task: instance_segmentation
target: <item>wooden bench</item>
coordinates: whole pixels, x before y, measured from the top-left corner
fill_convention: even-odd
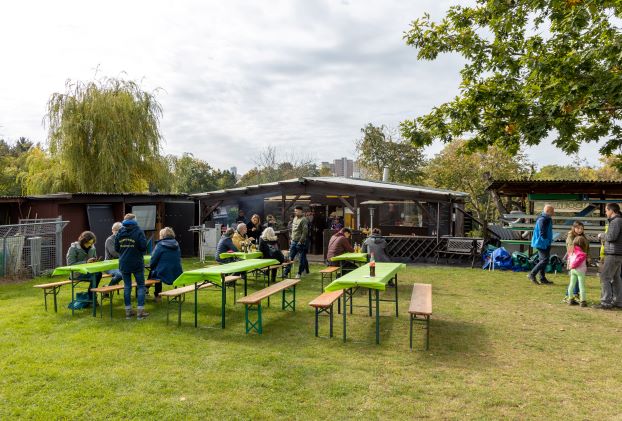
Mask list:
[[[50,283],[44,284],[34,285],[35,288],[39,288],[43,290],[44,294],[44,302],[46,312],[47,310],[47,296],[51,294],[54,299],[54,308],[55,314],[57,311],[57,296],[60,290],[60,287],[64,285],[70,284],[73,282],[70,280],[61,281]]]
[[[175,300],[178,304],[178,327],[181,323],[181,316],[182,304],[185,300],[185,294],[187,293],[194,292],[195,288],[195,284],[189,285],[179,288],[177,288],[161,292],[159,295],[161,297],[163,296],[167,298],[167,325],[169,322],[169,318],[170,302]],[[206,283],[199,284],[197,288],[199,290],[206,289],[215,285],[209,282],[204,282]]]
[[[286,261],[281,264],[274,265],[258,269],[254,271],[256,276],[260,273],[264,276],[264,280],[268,279],[269,280],[270,279],[270,275],[272,270],[277,269],[275,270],[281,269],[281,274],[280,276],[281,280],[285,279],[285,273],[284,275],[285,268],[292,265],[294,263],[290,261]],[[268,284],[269,286],[269,282],[267,282]]]
[[[252,330],[262,335],[262,318],[261,301],[279,292],[282,292],[282,310],[289,308],[295,312],[296,284],[300,282],[300,279],[286,279],[286,280],[278,282],[268,287],[247,296],[240,298],[237,302],[245,305],[245,327],[247,335]],[[250,321],[248,313],[252,311],[257,311],[257,320],[253,322]],[[291,301],[287,301],[286,291],[293,295]]]
[[[328,278],[331,281],[327,282],[330,284],[333,280],[333,274],[334,274],[339,271],[340,268],[337,266],[330,266],[326,268],[319,271],[319,272],[321,276],[321,289],[323,292],[324,288],[324,280]]]
[[[436,250],[436,264],[438,264],[439,258],[441,255],[445,256],[447,264],[449,263],[449,258],[457,256],[471,256],[471,268],[473,268],[477,257],[478,244],[476,239],[464,238],[447,238],[447,244],[444,250]]]
[[[426,335],[426,350],[429,350],[429,341],[430,319],[432,312],[432,285],[426,284],[414,283],[409,309],[410,319],[410,348],[412,351],[413,322],[420,321],[425,323]],[[419,315],[422,318],[418,318]]]
[[[100,295],[100,300],[101,304],[100,309],[100,317],[104,318],[103,317],[103,304],[106,293],[109,299],[110,307],[110,314],[111,320],[113,315],[112,306],[112,301],[115,291],[119,291],[124,289],[124,284],[117,284],[115,285],[111,285],[94,288],[90,288],[90,291],[94,293],[93,304],[94,306],[96,302],[95,296],[98,292]],[[152,286],[161,282],[158,280],[147,279],[145,282],[145,287]],[[135,295],[138,295],[137,287],[138,288],[137,282],[133,281],[131,287],[136,289]]]
[[[327,313],[329,317],[329,337],[333,338],[333,310],[334,302],[338,301],[338,313],[340,313],[340,299],[343,294],[343,290],[337,290],[339,291],[326,292],[317,297],[309,303],[309,306],[314,307],[315,311],[315,336],[318,337],[319,323],[319,315],[323,313]]]

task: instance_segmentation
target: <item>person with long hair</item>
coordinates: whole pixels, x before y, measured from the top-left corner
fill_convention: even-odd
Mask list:
[[[573,224],[571,229],[568,233],[566,239],[566,255],[568,258],[574,249],[574,240],[579,237],[583,237],[586,241],[581,243],[587,246],[583,251],[589,256],[589,242],[584,234],[584,224],[580,221],[575,221]],[[573,300],[578,302],[580,299],[580,291],[579,284],[575,282],[574,290],[570,296],[568,291],[566,291],[566,295],[563,301],[568,302]],[[565,260],[568,262],[568,259]]]
[[[78,241],[71,243],[66,256],[67,264],[70,265],[75,265],[87,263],[91,263],[97,261],[97,253],[95,248],[96,238],[95,234],[90,231],[84,231],[79,236]],[[102,273],[100,272],[90,274],[81,274],[76,278],[80,280],[87,280],[91,282],[88,293],[89,298],[92,299],[92,293],[90,289],[97,288],[102,278]]]
[[[585,279],[587,272],[587,266],[586,261],[588,256],[585,250],[589,250],[589,244],[584,236],[576,236],[573,242],[573,249],[569,251],[568,260],[568,266],[570,274],[570,279],[568,289],[568,296],[574,291],[576,285],[578,284],[580,293],[580,297],[578,302],[574,297],[568,300],[568,305],[579,305],[582,307],[587,307],[585,283]]]
[[[259,251],[263,254],[263,258],[268,259],[275,259],[281,263],[285,262],[285,257],[280,249],[278,243],[278,239],[272,227],[267,227],[263,232],[260,238],[258,247]],[[277,269],[271,269],[271,280],[273,283],[276,282]]]
[[[261,223],[261,217],[257,214],[253,214],[250,220],[247,224],[247,234],[249,238],[253,238],[257,244],[263,230]]]

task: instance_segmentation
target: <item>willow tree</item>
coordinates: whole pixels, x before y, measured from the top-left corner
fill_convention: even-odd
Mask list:
[[[96,192],[100,191],[115,192],[147,190],[154,164],[158,162],[162,139],[159,129],[159,121],[162,115],[162,109],[152,93],[145,92],[135,82],[109,78],[84,83],[67,81],[66,92],[53,94],[49,100],[45,119],[49,126],[48,140],[52,157],[59,160],[78,191]]]

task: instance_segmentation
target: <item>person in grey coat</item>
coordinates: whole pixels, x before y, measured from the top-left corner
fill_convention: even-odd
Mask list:
[[[622,263],[622,217],[620,214],[620,206],[616,203],[608,203],[605,211],[609,224],[607,232],[599,234],[599,238],[604,241],[604,251],[605,257],[603,266],[600,274],[601,286],[601,297],[600,304],[593,307],[608,310],[614,307],[622,308],[622,279],[621,275]]]
[[[391,259],[387,255],[385,251],[387,243],[385,239],[382,237],[380,229],[377,228],[373,228],[372,233],[364,242],[362,246],[362,251],[366,253],[373,254],[376,262],[391,262]]]
[[[107,238],[105,242],[104,253],[104,260],[111,260],[119,258],[119,253],[115,250],[114,245],[116,235],[122,226],[122,222],[115,222],[112,226],[111,230],[112,234]],[[116,285],[122,280],[122,276],[121,272],[117,269],[112,269],[107,271],[108,274],[112,275],[109,285]]]

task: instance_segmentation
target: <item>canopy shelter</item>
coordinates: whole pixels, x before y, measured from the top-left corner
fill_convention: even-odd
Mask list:
[[[301,205],[306,210],[316,210],[326,219],[330,219],[337,208],[337,216],[341,215],[347,225],[356,229],[360,227],[379,226],[385,235],[396,234],[441,235],[463,235],[463,213],[455,212],[455,208],[464,209],[464,203],[467,197],[466,193],[412,185],[339,177],[303,177],[301,178],[196,194],[192,196],[199,200],[199,221],[204,223],[227,215],[227,207],[244,210],[248,220],[254,212],[258,214],[264,219],[268,213],[274,215],[282,226],[286,226],[290,215],[296,205]],[[370,207],[376,211],[374,221],[370,221]]]

